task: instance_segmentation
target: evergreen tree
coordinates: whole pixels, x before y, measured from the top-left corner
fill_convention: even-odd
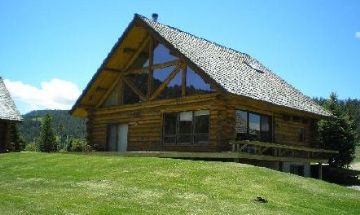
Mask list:
[[[57,151],[57,145],[55,136],[53,130],[51,126],[51,118],[49,114],[46,114],[43,119],[41,124],[41,128],[39,140],[39,150],[42,152],[52,152]]]
[[[323,106],[333,113],[333,117],[329,119],[320,121],[318,126],[319,128],[319,132],[320,140],[324,147],[329,149],[338,150],[340,154],[336,154],[329,159],[329,164],[334,167],[347,167],[351,163],[354,158],[355,154],[355,133],[354,124],[350,117],[348,113],[340,104],[335,93],[332,93],[329,100]]]
[[[14,123],[13,128],[14,133],[12,137],[12,141],[14,144],[14,148],[13,146],[14,151],[20,151],[24,150],[25,146],[25,142],[21,135],[20,134],[19,129],[17,124],[15,124]]]

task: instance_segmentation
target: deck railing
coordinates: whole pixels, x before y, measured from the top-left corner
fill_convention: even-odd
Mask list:
[[[329,150],[317,148],[313,148],[301,146],[292,146],[266,142],[252,141],[237,141],[229,141],[232,146],[232,152],[245,153],[253,154],[254,156],[258,155],[259,156],[267,156],[289,158],[299,158],[312,160],[317,159],[327,159],[333,154],[339,153],[334,150]]]

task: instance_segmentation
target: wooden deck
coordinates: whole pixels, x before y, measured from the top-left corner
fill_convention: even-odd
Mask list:
[[[268,161],[296,162],[317,163],[327,163],[330,154],[338,153],[338,151],[296,146],[290,146],[278,144],[253,141],[231,141],[230,144],[233,145],[233,151],[215,152],[189,152],[167,151],[138,151],[116,152],[101,152],[101,154],[118,155],[128,157],[149,157],[172,158],[192,158],[215,159],[232,159],[236,160],[241,159]]]
[[[116,153],[123,156],[132,157],[150,157],[173,158],[199,158],[222,159],[248,159],[252,160],[275,161],[299,162],[323,163],[327,163],[328,159],[320,158],[309,158],[287,157],[279,157],[268,155],[262,155],[254,154],[243,152],[186,152],[164,151],[128,151],[130,152]]]
[[[331,154],[335,154],[339,152],[334,150],[329,150],[318,148],[313,148],[301,146],[295,146],[285,145],[273,143],[254,141],[229,141],[232,146],[232,152],[243,153],[251,154],[256,157],[260,157],[261,158],[265,156],[267,160],[269,155],[272,159],[280,161],[298,161],[311,162],[326,163]]]
[[[274,161],[320,163],[327,163],[329,155],[334,153],[338,153],[337,151],[297,146],[292,146],[261,142],[253,141],[231,141],[232,151],[220,152],[188,152],[166,151],[130,151],[122,153],[117,153],[120,155],[132,157],[140,156],[141,157],[151,157],[174,158],[198,158],[221,159],[244,159],[268,161]]]

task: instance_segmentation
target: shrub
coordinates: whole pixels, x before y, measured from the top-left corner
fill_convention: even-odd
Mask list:
[[[35,143],[29,143],[28,145],[27,143],[24,150],[27,151],[36,151],[37,147]]]
[[[88,146],[85,140],[78,139],[76,139],[72,141],[68,144],[72,144],[67,148],[70,148],[70,151],[77,152],[89,152],[93,151],[93,149],[89,144]]]

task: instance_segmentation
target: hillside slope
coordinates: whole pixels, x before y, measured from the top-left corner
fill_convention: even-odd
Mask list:
[[[137,158],[94,154],[88,155],[66,154],[47,154],[27,152],[23,153],[0,154],[0,208],[1,214],[16,214],[20,213],[41,214],[107,214],[112,213],[145,214],[360,214],[360,192],[332,184],[313,179],[305,178],[244,164],[152,158]],[[259,203],[253,200],[258,196],[268,199],[268,203]]]
[[[62,135],[77,138],[85,138],[86,133],[85,124],[85,119],[75,118],[70,115],[67,110],[35,110],[23,115],[23,122],[19,124],[19,130],[24,139],[26,143],[29,143],[39,136],[41,123],[42,118],[48,113],[52,118],[52,126],[56,136],[60,136]]]

